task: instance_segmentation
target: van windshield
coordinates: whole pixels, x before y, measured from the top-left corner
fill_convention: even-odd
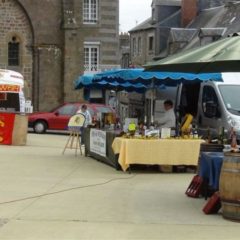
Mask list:
[[[240,103],[239,99],[240,85],[219,85],[219,89],[223,99],[225,105],[228,111],[232,113],[233,114],[240,115]]]

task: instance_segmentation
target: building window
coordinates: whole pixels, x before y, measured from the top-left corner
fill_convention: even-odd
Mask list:
[[[12,37],[12,39],[9,43],[8,41],[8,65],[11,66],[19,66],[20,62],[19,59],[20,53],[19,55],[20,48],[20,44],[16,37]]]
[[[140,36],[138,39],[138,48],[137,46],[138,50],[138,55],[141,55],[142,51],[142,40]]]
[[[150,36],[149,39],[148,49],[149,51],[153,51],[154,49],[154,37],[152,36]]]
[[[99,68],[99,47],[97,46],[91,45],[93,46],[88,45],[90,46],[85,45],[84,48],[84,71],[87,72],[97,72]]]
[[[83,5],[83,22],[89,24],[89,23],[92,24],[97,23],[98,17],[98,0],[84,0]]]

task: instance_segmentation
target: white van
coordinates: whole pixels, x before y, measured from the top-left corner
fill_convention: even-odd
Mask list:
[[[225,130],[230,131],[231,127],[235,129],[239,139],[240,135],[240,73],[222,73],[223,82],[207,81],[208,82],[180,84],[176,89],[174,97],[171,93],[168,97],[175,102],[175,108],[178,121],[179,123],[186,113],[191,113],[194,117],[193,124],[195,124],[198,129],[200,134],[205,137],[209,129],[213,138],[219,135],[219,129],[223,127]],[[159,92],[157,96],[161,98],[161,92]],[[164,95],[166,96],[167,89],[161,91],[166,91]]]
[[[23,76],[19,73],[14,71],[4,69],[0,69],[0,112],[24,113],[25,113],[25,99],[23,90],[24,86],[24,80]]]

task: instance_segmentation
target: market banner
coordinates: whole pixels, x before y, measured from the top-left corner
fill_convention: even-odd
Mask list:
[[[95,153],[101,156],[106,157],[106,132],[104,131],[99,130],[95,129],[91,129],[90,132],[90,151]]]
[[[17,92],[20,92],[21,88],[19,85],[2,84],[0,84],[0,92],[15,92],[13,93]]]
[[[0,144],[11,145],[12,143],[12,135],[14,126],[15,114],[5,113],[0,113]]]

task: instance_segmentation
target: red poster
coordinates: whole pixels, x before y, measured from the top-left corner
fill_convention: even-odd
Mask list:
[[[0,113],[0,144],[11,145],[12,143],[12,134],[14,125],[15,115],[16,114],[4,113]]]

